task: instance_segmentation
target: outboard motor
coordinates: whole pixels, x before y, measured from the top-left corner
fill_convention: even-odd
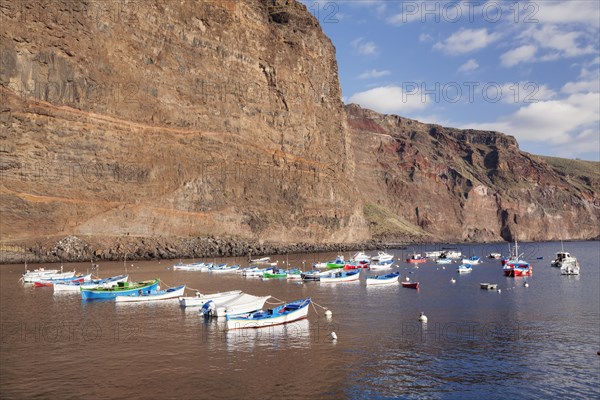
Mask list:
[[[205,317],[209,317],[215,314],[216,310],[216,305],[214,301],[210,300],[203,305],[200,311],[200,313],[204,315]]]

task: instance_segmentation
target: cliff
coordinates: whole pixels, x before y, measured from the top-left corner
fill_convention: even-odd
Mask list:
[[[35,254],[37,259],[76,258],[120,258],[126,253],[139,257],[172,257],[328,249],[373,241],[511,240],[517,233],[520,240],[580,239],[598,236],[598,176],[584,171],[573,175],[559,162],[554,164],[520,151],[514,138],[492,132],[460,131],[342,105],[334,47],[304,5],[292,0],[107,2],[59,0],[47,4],[36,1],[2,2],[0,41],[0,229],[2,246],[0,253]]]
[[[600,217],[600,163],[537,157],[519,150],[518,144],[514,138],[500,133],[449,128],[420,122],[394,115],[382,115],[353,104],[346,107],[357,167],[356,182],[365,203],[366,215],[377,238],[412,236],[431,241],[490,241],[519,239],[531,241],[569,239],[590,239],[598,236]],[[395,220],[396,224],[390,227],[390,220]]]

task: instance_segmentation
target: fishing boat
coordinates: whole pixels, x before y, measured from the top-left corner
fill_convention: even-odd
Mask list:
[[[480,283],[480,287],[481,289],[490,290],[496,290],[498,285],[493,283]]]
[[[551,266],[554,267],[561,268],[565,260],[568,264],[573,259],[577,260],[573,257],[571,255],[569,252],[562,251],[556,253],[556,258],[551,262]]]
[[[145,293],[136,296],[132,295],[122,295],[116,296],[115,301],[122,303],[145,302],[149,302],[169,300],[174,300],[183,295],[185,290],[185,284],[180,286],[174,287],[162,290],[154,291],[149,292],[151,293]]]
[[[369,263],[365,262],[351,262],[353,263],[348,263],[344,265],[344,270],[352,270],[365,268],[369,268]]]
[[[243,315],[228,316],[226,324],[228,330],[239,329],[259,328],[289,323],[306,318],[308,313],[308,308],[311,302],[310,298],[291,302],[275,308],[264,311],[260,311]]]
[[[472,265],[470,264],[462,264],[457,268],[457,272],[460,273],[468,273],[472,272]]]
[[[79,274],[69,278],[45,279],[45,278],[38,280],[34,281],[33,283],[35,287],[47,287],[52,286],[56,283],[72,283],[77,282],[82,283],[91,280],[91,274],[83,275],[84,274]]]
[[[406,261],[409,263],[423,263],[427,261],[427,258],[421,256],[423,255],[420,254],[414,253],[410,255],[409,256]]]
[[[206,302],[201,308],[200,313],[206,317],[224,317],[228,315],[242,314],[252,312],[261,309],[270,296],[256,296],[244,293],[226,302],[224,302],[218,305],[213,301]]]
[[[105,285],[109,286],[114,286],[121,282],[126,282],[128,279],[128,275],[119,275],[113,277],[102,279],[96,279],[85,282],[55,283],[53,287],[55,292],[74,292],[79,293],[83,287],[83,289],[92,289],[101,286]]]
[[[303,272],[301,275],[302,280],[307,281],[319,281],[321,277],[322,272],[319,270],[310,270],[312,271]]]
[[[401,282],[401,285],[406,288],[417,289],[419,289],[419,282],[405,281],[407,282]]]
[[[476,256],[473,256],[469,258],[464,258],[462,261],[463,264],[466,264],[473,265],[481,263],[481,261],[480,257]]]
[[[505,261],[503,268],[503,272],[505,276],[513,277],[526,276],[530,276],[532,273],[532,266],[527,261],[520,259],[521,256],[518,251],[518,244],[516,239],[515,241],[515,245],[511,252],[511,256]]]
[[[39,280],[44,279],[48,280],[49,279],[53,279],[55,280],[74,277],[76,273],[75,271],[63,272],[59,272],[56,270],[48,270],[51,271],[57,271],[50,273],[46,273],[47,271],[42,269],[29,272],[29,271],[23,274],[22,278],[25,283],[32,283]]]
[[[286,278],[289,280],[301,280],[302,278],[302,272],[300,269],[294,268],[296,269],[290,269],[285,271],[286,275],[287,274]]]
[[[450,258],[437,258],[436,261],[437,264],[450,264],[454,261]]]
[[[359,262],[363,261],[368,262],[370,262],[371,258],[362,251],[355,253],[354,255],[350,261]]]
[[[462,252],[455,248],[443,248],[443,250],[440,256],[441,258],[445,258],[458,259],[462,258]]]
[[[187,271],[196,272],[204,272],[209,270],[213,265],[212,263],[207,264],[205,263],[195,263],[191,264],[178,264],[173,266],[173,270]]]
[[[270,261],[270,257],[262,257],[264,258],[252,259],[250,261],[251,263],[256,264],[265,263],[269,263]]]
[[[321,283],[337,283],[344,282],[357,281],[360,277],[361,268],[356,270],[352,270],[348,271],[344,270],[331,272],[322,274],[320,280]]]
[[[241,274],[244,276],[249,277],[262,277],[265,272],[272,272],[274,268],[264,268],[254,267],[250,267],[241,270]]]
[[[325,262],[321,262],[313,264],[313,267],[316,268],[322,269],[327,268],[343,268],[344,264],[345,264],[344,257],[343,255],[338,255],[335,260],[333,260]]]
[[[388,274],[384,275],[368,276],[366,279],[366,283],[367,285],[371,285],[388,284],[397,283],[400,275],[400,273],[398,272]]]
[[[213,301],[216,305],[220,305],[242,294],[241,290],[233,290],[235,291],[222,292],[209,294],[205,294],[197,293],[196,296],[190,297],[179,297],[179,303],[181,307],[200,307],[204,305],[207,301]]]
[[[562,275],[579,275],[580,271],[580,267],[578,262],[576,258],[572,257],[570,257],[570,258],[562,260],[561,263],[560,271]]]
[[[97,300],[114,299],[118,296],[140,295],[149,293],[158,290],[158,279],[131,283],[127,282],[119,282],[117,286],[109,287],[99,287],[91,289],[82,289],[81,292],[83,300]]]
[[[425,252],[425,257],[428,258],[441,258],[444,253],[444,251],[428,251],[430,252]]]
[[[379,251],[377,255],[372,257],[371,259],[372,261],[381,262],[388,261],[392,261],[394,257],[393,255],[382,251]]]
[[[369,269],[374,271],[379,270],[383,270],[392,268],[393,264],[393,260],[389,261],[387,261],[381,262],[381,261],[377,263],[372,263],[369,265]]]
[[[262,277],[264,279],[287,279],[287,272],[283,270],[279,269],[274,269],[270,272],[265,272]]]
[[[209,272],[214,273],[220,274],[225,273],[233,273],[237,271],[240,267],[239,265],[227,266],[227,264],[221,264],[217,266],[213,266],[213,267],[208,269]]]
[[[488,258],[493,259],[501,259],[502,256],[501,253],[490,253],[488,256]]]

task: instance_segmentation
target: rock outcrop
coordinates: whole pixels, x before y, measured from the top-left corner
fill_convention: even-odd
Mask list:
[[[460,131],[342,105],[334,47],[304,5],[293,0],[80,1],[58,0],[50,2],[2,0],[0,42],[0,227],[2,251],[29,252],[45,259],[118,258],[128,252],[139,258],[238,254],[242,251],[310,250],[340,248],[337,244],[366,243],[373,241],[512,240],[580,239],[598,236],[598,181],[595,176],[569,176],[536,157],[519,151],[515,138],[492,132]],[[223,250],[214,250],[214,243],[221,243]]]
[[[382,115],[353,104],[347,106],[348,121],[354,145],[356,164],[356,182],[365,203],[371,208],[402,222],[402,226],[377,232],[381,237],[415,235],[429,241],[472,241],[525,240],[591,239],[597,237],[600,223],[600,164],[594,162],[596,172],[570,175],[554,168],[541,158],[520,151],[515,138],[500,133],[457,129],[428,124],[394,115]],[[370,218],[374,230],[381,230],[381,218]]]

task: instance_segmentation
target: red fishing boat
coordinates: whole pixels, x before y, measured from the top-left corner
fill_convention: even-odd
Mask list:
[[[407,288],[418,289],[419,289],[419,282],[413,282],[410,281],[406,282],[401,282],[402,286]]]
[[[406,261],[409,263],[423,263],[427,261],[427,258],[422,256],[421,254],[413,254],[409,256]]]

